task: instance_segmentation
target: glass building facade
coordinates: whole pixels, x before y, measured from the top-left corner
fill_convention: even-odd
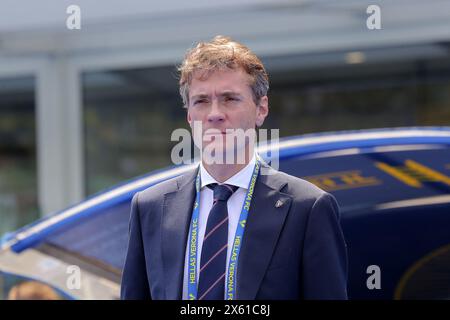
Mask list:
[[[37,194],[36,142],[35,87],[35,81],[33,77],[20,77],[16,78],[0,78],[0,235],[31,222],[39,217]]]
[[[329,66],[305,66],[308,57],[294,56],[262,58],[267,67],[270,78],[269,102],[270,110],[264,128],[280,128],[280,137],[309,133],[344,130],[411,126],[444,126],[450,124],[450,56],[426,60],[409,59],[407,55],[400,61],[395,60],[376,63],[348,63],[345,54],[336,53],[332,59],[342,58],[342,62]],[[178,93],[177,74],[174,66],[88,72],[83,75],[83,103],[85,138],[86,196],[122,181],[171,164],[170,153],[174,143],[170,141],[172,130],[179,128],[188,128],[185,111]]]

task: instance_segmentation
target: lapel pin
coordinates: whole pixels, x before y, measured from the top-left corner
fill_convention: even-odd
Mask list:
[[[284,203],[280,200],[278,200],[275,205],[276,208],[278,208],[282,206],[283,204]]]

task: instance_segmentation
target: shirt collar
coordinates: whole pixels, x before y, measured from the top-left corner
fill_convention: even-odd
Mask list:
[[[256,153],[254,153],[249,163],[242,169],[234,175],[225,181],[224,184],[228,184],[242,188],[247,189],[253,173],[254,168],[256,161]],[[220,183],[214,179],[207,171],[204,166],[202,162],[200,162],[201,187],[202,188],[209,184],[216,183]]]

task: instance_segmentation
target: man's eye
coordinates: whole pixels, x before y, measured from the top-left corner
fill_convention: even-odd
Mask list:
[[[228,101],[238,101],[238,99],[234,97],[226,97],[225,100]]]
[[[207,101],[205,99],[202,99],[194,101],[194,105],[199,104],[205,103]]]

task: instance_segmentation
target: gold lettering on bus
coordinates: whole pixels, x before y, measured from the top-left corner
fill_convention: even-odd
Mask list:
[[[364,176],[360,170],[352,170],[348,171],[334,172],[320,175],[304,177],[305,179],[319,187],[327,191],[331,191],[364,187],[378,185],[382,183],[380,180],[373,176]]]
[[[450,177],[431,168],[412,160],[406,159],[403,166],[393,166],[386,163],[380,162],[376,162],[375,165],[376,167],[385,172],[409,186],[417,188],[422,188],[422,182],[438,182],[443,183],[450,186]]]

